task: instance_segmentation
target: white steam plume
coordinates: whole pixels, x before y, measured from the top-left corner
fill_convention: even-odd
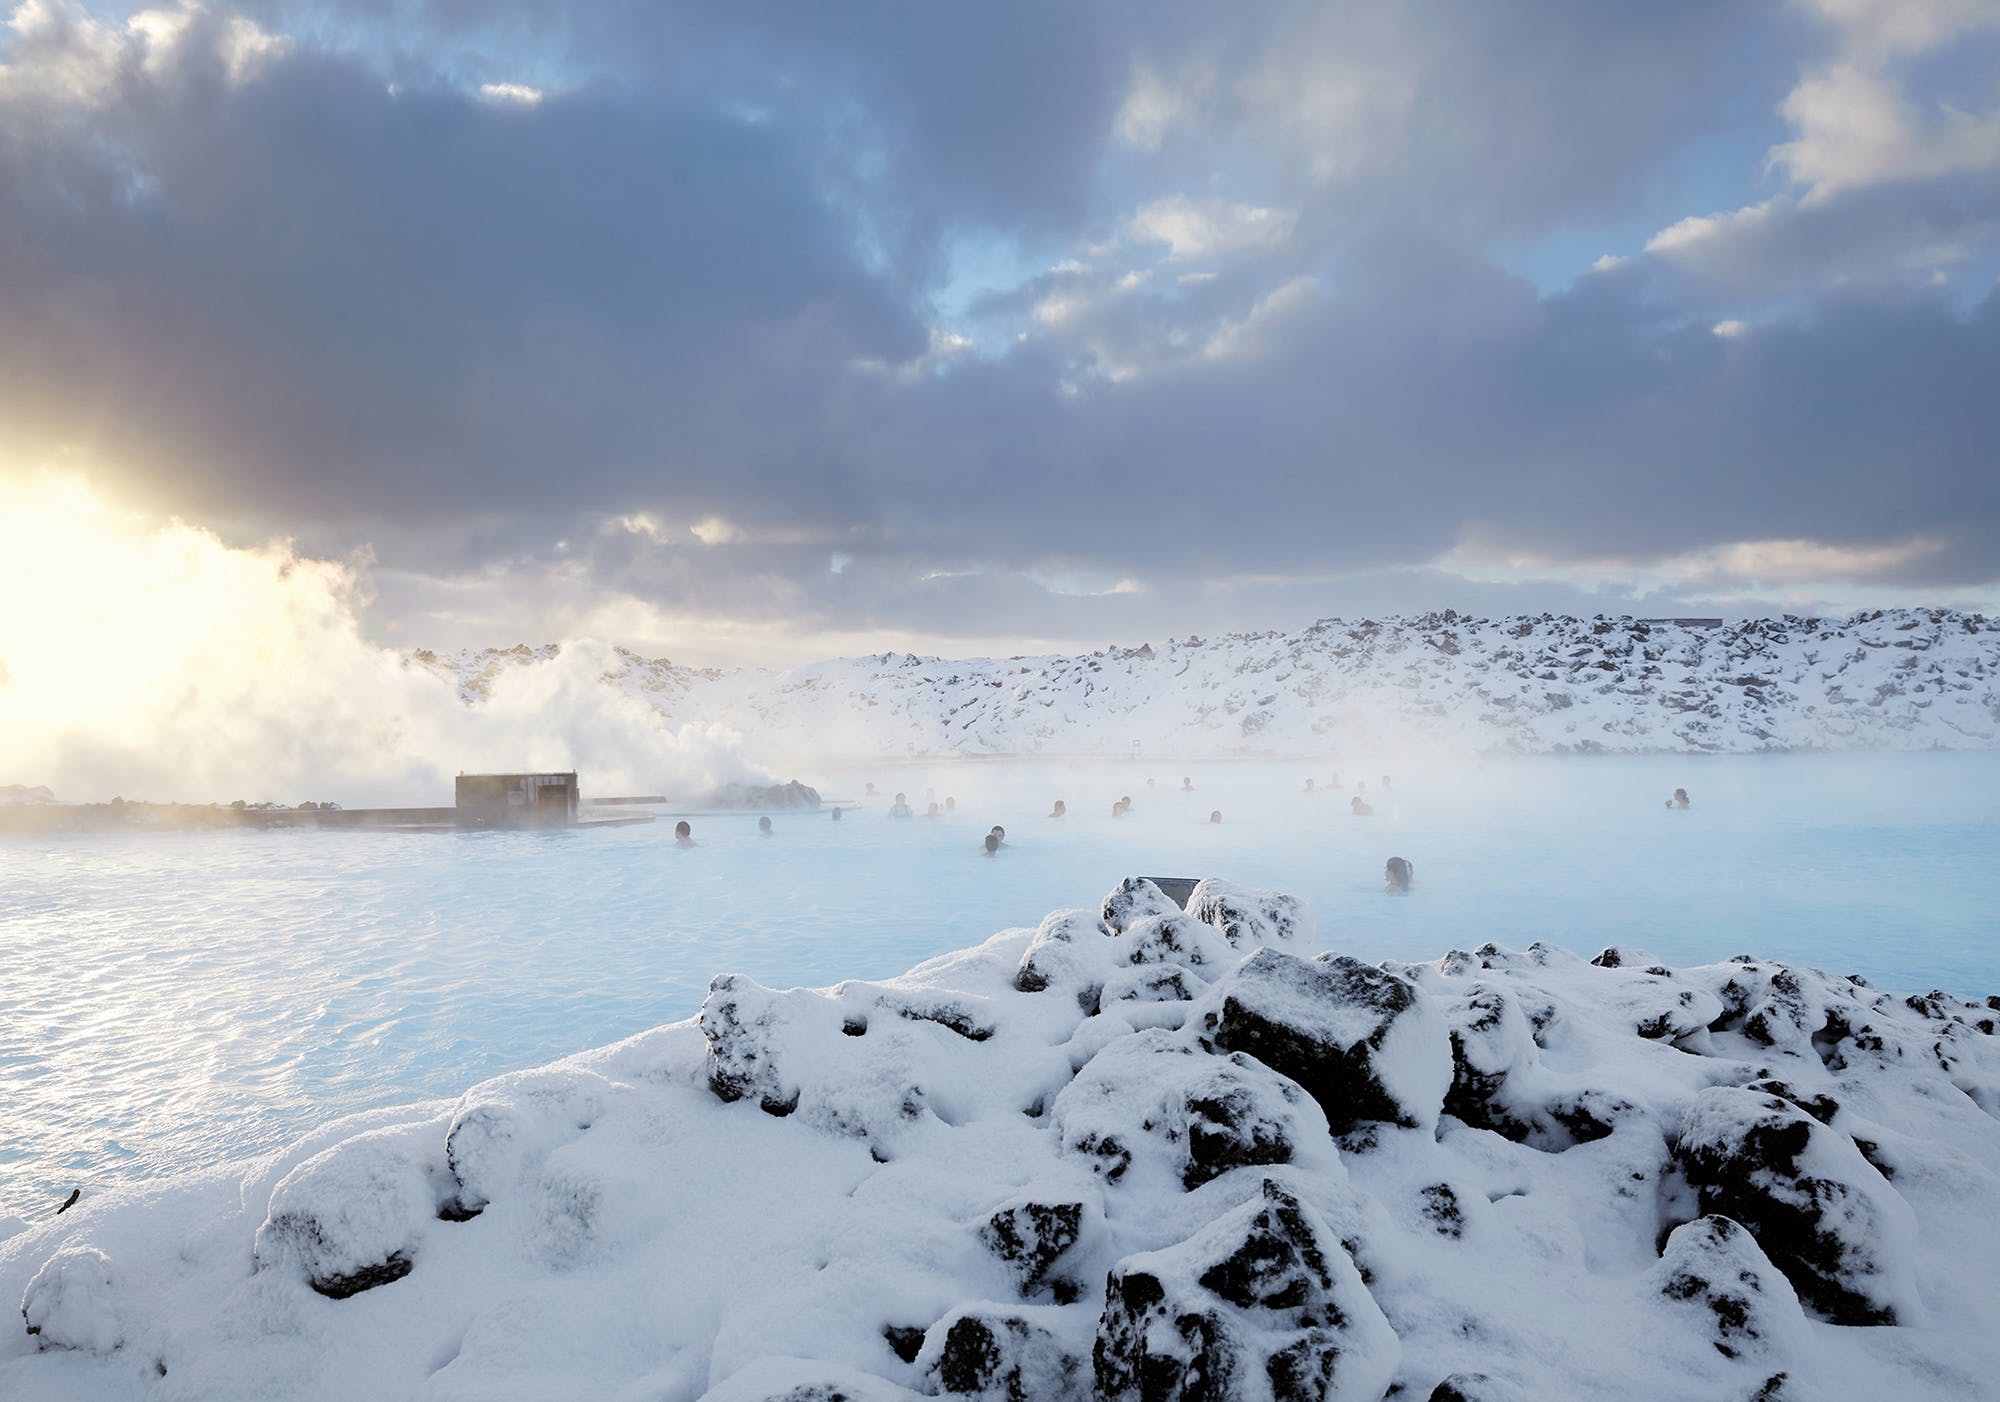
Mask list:
[[[700,793],[727,781],[763,777],[741,758],[736,733],[715,725],[670,729],[649,705],[601,683],[611,649],[592,643],[567,644],[556,661],[496,677],[489,700],[467,709],[452,683],[365,639],[360,624],[361,583],[352,566],[301,557],[286,543],[240,550],[191,525],[149,526],[121,516],[74,481],[0,482],[0,783],[46,784],[64,799],[145,798],[195,801],[332,799],[347,804],[450,804],[454,773],[480,770],[577,769],[586,795],[626,792]]]

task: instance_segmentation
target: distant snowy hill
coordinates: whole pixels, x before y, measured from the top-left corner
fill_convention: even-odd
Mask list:
[[[1735,752],[1824,748],[1984,748],[2000,742],[2000,621],[1948,610],[1866,612],[1840,621],[1793,617],[1702,626],[1600,617],[1471,618],[1450,611],[1376,621],[1323,620],[1301,630],[1195,637],[1083,655],[953,660],[893,653],[835,660],[787,671],[694,669],[618,649],[608,682],[656,706],[672,723],[723,721],[742,731],[755,754],[849,756],[1047,754],[1157,756],[1332,755],[1404,742],[1517,753],[1688,751]],[[446,654],[417,651],[409,661],[453,679],[467,703],[477,705],[505,672],[555,658],[558,644]]]

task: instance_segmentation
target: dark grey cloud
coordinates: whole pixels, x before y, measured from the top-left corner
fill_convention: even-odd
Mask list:
[[[247,536],[281,531],[328,553],[368,543],[395,576],[504,590],[509,575],[771,626],[1032,636],[1285,622],[1257,610],[1549,602],[1777,596],[1738,556],[1684,562],[1735,542],[1810,541],[1841,579],[1886,588],[1964,588],[2000,578],[2000,299],[1962,279],[1935,287],[1912,247],[1950,243],[1957,272],[1996,258],[1995,171],[1957,165],[1806,197],[1743,177],[1774,214],[1726,217],[1552,293],[1503,268],[1493,247],[1644,209],[1661,170],[1693,141],[1770,114],[1833,41],[1794,10],[1553,2],[1539,7],[1114,6],[474,6],[436,2],[209,9],[152,47],[81,10],[0,45],[0,411],[13,453],[94,462],[152,501]],[[960,326],[935,309],[966,240],[1052,252],[1061,265],[976,301]],[[1485,583],[1429,564],[1471,540],[1550,562],[1542,582]],[[1576,585],[1564,562],[1632,568],[1625,584]],[[244,56],[240,13],[288,43]],[[1640,583],[1661,559],[1680,559],[1681,585]],[[539,87],[539,103],[480,93],[485,83]]]

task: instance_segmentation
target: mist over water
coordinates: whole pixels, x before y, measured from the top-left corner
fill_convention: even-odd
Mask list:
[[[833,823],[826,813],[775,814],[775,836],[760,838],[754,816],[693,816],[697,848],[676,852],[670,822],[612,830],[411,834],[292,831],[0,839],[0,939],[10,956],[0,995],[0,1219],[82,1184],[132,1181],[276,1147],[344,1112],[460,1092],[484,1076],[539,1063],[694,1013],[713,974],[738,970],[774,986],[881,977],[1063,906],[1092,905],[1122,875],[1216,875],[1300,894],[1317,915],[1320,945],[1368,958],[1432,959],[1451,949],[1546,940],[1587,956],[1614,942],[1683,966],[1746,952],[1862,974],[1889,990],[2000,992],[2000,867],[1990,856],[2000,809],[2000,754],[1917,755],[1512,760],[1398,769],[1385,796],[1378,771],[1365,774],[1377,817],[1351,817],[1345,793],[1304,793],[1332,772],[1292,763],[961,763],[800,769],[831,800],[858,798],[871,778],[880,796]],[[923,813],[927,788],[958,801],[951,817],[890,820],[883,811],[898,789]],[[1381,865],[1392,854],[1415,863],[1412,895],[1384,895]],[[1006,825],[1008,847],[994,860],[978,854],[992,823]],[[1674,786],[1691,790],[1690,812],[1661,807]],[[1132,815],[1113,820],[1112,801],[1129,793]],[[1070,816],[1043,817],[1060,797]]]
[[[574,768],[589,773],[594,792],[701,793],[729,780],[761,778],[726,725],[668,726],[652,707],[600,683],[613,655],[608,644],[576,641],[545,665],[506,670],[479,707],[466,707],[451,681],[405,663],[398,652],[368,639],[362,626],[363,576],[356,564],[306,558],[283,542],[241,550],[182,522],[158,528],[120,516],[79,487],[52,482],[29,487],[0,482],[0,519],[8,522],[7,548],[0,551],[0,784],[47,785],[64,801],[128,798],[194,802],[335,800],[347,806],[448,804],[458,771]]]

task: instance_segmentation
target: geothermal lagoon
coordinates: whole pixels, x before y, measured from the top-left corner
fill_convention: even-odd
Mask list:
[[[848,810],[774,814],[774,837],[760,838],[754,814],[694,814],[695,849],[675,850],[671,820],[617,830],[414,834],[292,831],[0,839],[0,932],[10,959],[0,990],[0,1219],[38,1219],[75,1186],[90,1192],[245,1159],[351,1112],[456,1095],[469,1085],[694,1015],[714,974],[741,973],[774,988],[884,978],[1065,906],[1088,905],[1125,875],[1215,876],[1299,896],[1318,920],[1318,946],[1367,960],[1426,960],[1491,941],[1518,949],[1540,939],[1589,956],[1607,944],[1643,949],[1678,967],[1746,953],[1866,977],[1883,989],[1982,997],[2000,989],[2000,754],[1919,754],[1534,758],[1395,767],[1387,795],[1378,772],[1341,772],[1294,762],[956,762],[787,769]],[[1415,863],[1412,894],[1384,895],[1380,869],[1391,854]],[[1352,817],[1346,799],[1364,778],[1377,815]],[[988,861],[980,840],[994,822],[1007,827],[1007,848]],[[885,817],[895,791],[908,793],[918,817]],[[1675,786],[1693,795],[1686,813],[1662,808]],[[956,811],[925,818],[926,789]]]

